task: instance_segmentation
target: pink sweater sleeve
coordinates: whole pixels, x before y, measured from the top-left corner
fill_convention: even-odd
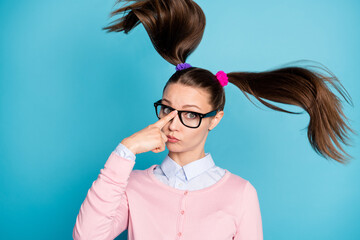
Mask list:
[[[128,228],[128,205],[127,196],[125,192],[129,177],[135,163],[135,161],[121,157],[114,152],[112,152],[105,164],[104,169],[101,169],[97,179],[92,184],[91,188],[89,189],[86,197],[80,208],[73,231],[73,238],[76,240],[85,239],[89,240],[104,239],[114,239],[122,232]]]
[[[241,219],[237,229],[236,235],[234,236],[234,240],[263,240],[263,236],[262,223],[260,208],[257,194],[256,190],[248,180],[244,189],[244,193],[242,202],[241,207]]]

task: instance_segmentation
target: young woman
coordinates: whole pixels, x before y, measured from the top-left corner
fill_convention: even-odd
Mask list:
[[[205,28],[205,16],[200,7],[192,0],[142,0],[118,9],[112,15],[124,13],[123,17],[106,29],[113,32],[123,31],[127,33],[141,22],[148,33],[155,48],[162,57],[175,66],[176,70],[165,85],[162,98],[154,104],[158,121],[122,140],[107,160],[97,179],[93,183],[80,209],[73,231],[73,239],[114,239],[127,228],[129,239],[145,240],[192,239],[223,240],[227,239],[246,240],[263,240],[263,235],[260,208],[256,189],[249,181],[215,165],[210,153],[205,153],[204,146],[209,132],[219,124],[224,114],[225,96],[224,87],[230,82],[239,88],[246,96],[250,93],[266,106],[275,110],[296,114],[270,104],[262,99],[300,106],[311,116],[308,128],[308,138],[315,151],[328,159],[333,159],[341,163],[346,163],[346,157],[337,150],[333,143],[342,150],[340,142],[347,144],[347,130],[354,131],[345,123],[340,101],[329,89],[326,83],[332,84],[346,100],[337,78],[327,70],[330,76],[301,67],[286,67],[264,72],[229,72],[218,71],[215,75],[203,68],[191,66],[186,60],[200,42]],[[133,170],[136,154],[150,151],[157,153],[164,151],[166,146],[169,152],[160,165],[153,165],[145,170]]]

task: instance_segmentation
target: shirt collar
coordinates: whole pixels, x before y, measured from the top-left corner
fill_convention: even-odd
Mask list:
[[[210,153],[205,153],[205,157],[199,159],[194,161],[187,164],[182,167],[167,155],[161,164],[160,167],[168,179],[169,179],[176,176],[176,173],[181,172],[185,175],[186,180],[188,181],[204,172],[214,166],[215,166],[215,164]]]

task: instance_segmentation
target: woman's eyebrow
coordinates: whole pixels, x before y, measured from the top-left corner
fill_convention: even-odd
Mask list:
[[[181,107],[185,108],[183,107],[194,107],[199,109],[200,110],[201,110],[198,106],[194,105],[184,105]],[[168,102],[170,104],[172,103],[168,100],[164,98],[161,100]]]

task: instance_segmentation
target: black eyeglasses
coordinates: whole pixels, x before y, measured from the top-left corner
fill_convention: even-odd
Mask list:
[[[215,116],[217,112],[217,110],[212,111],[205,114],[200,113],[192,111],[184,111],[176,110],[178,111],[178,115],[183,125],[190,128],[197,128],[200,126],[202,118],[211,117],[211,116]],[[157,117],[158,117],[159,120],[171,112],[176,109],[161,103],[162,99],[161,99],[154,103],[154,104]]]

